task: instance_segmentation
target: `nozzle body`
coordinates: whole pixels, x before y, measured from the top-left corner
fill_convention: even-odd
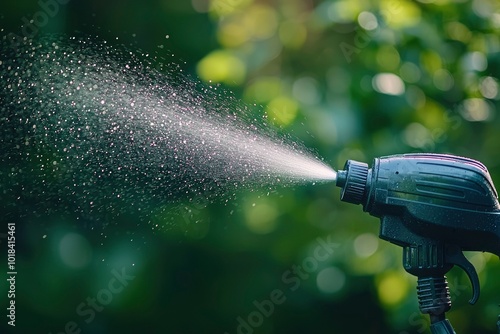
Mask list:
[[[445,322],[444,314],[451,306],[445,274],[456,264],[466,272],[472,284],[473,295],[469,303],[474,304],[479,297],[479,280],[475,269],[463,254],[463,251],[486,251],[500,256],[500,207],[496,190],[486,167],[481,163],[471,159],[449,155],[435,154],[406,154],[378,158],[374,159],[371,169],[366,163],[348,160],[344,169],[337,174],[337,186],[341,187],[341,200],[355,204],[362,204],[364,211],[381,219],[380,234],[381,238],[403,247],[403,265],[406,271],[418,277],[418,292],[420,311],[431,315],[431,323],[438,327]]]

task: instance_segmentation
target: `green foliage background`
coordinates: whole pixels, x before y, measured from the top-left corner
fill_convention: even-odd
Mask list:
[[[406,152],[437,152],[468,156],[486,163],[494,180],[500,180],[499,91],[500,61],[500,3],[495,0],[442,0],[326,1],[298,0],[84,1],[57,2],[57,10],[35,34],[79,31],[160,54],[174,54],[185,70],[210,85],[221,84],[247,103],[257,105],[280,131],[293,134],[337,169],[349,158],[370,162],[373,157]],[[6,328],[5,316],[0,326],[19,333],[78,331],[67,324],[72,320],[83,333],[237,333],[238,317],[248,321],[256,305],[277,289],[284,291],[287,299],[251,331],[261,333],[428,333],[427,321],[418,312],[414,279],[401,268],[401,249],[377,239],[378,222],[357,207],[339,202],[339,191],[329,184],[280,189],[266,197],[265,190],[238,194],[231,203],[180,203],[167,209],[168,216],[151,215],[152,224],[137,224],[133,216],[105,222],[96,228],[77,221],[49,218],[17,220],[18,238],[17,328]],[[499,258],[485,254],[468,254],[479,273],[482,286],[481,300],[473,307],[466,304],[471,292],[465,275],[455,268],[449,275],[453,305],[449,317],[458,333],[493,333],[500,309]],[[78,305],[107,287],[114,269],[126,268],[135,278],[89,321],[76,312]],[[22,34],[22,23],[46,8],[39,3],[25,0],[5,3],[1,5],[2,34]],[[332,255],[300,279],[296,291],[282,277],[293,265],[303,265],[318,245],[318,238],[333,240],[338,246]],[[8,292],[4,283],[0,287],[2,297]],[[83,266],[67,265],[82,260]]]

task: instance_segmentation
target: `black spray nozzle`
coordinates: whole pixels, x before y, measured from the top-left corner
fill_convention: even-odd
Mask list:
[[[452,333],[435,328],[446,328],[444,314],[451,306],[447,297],[447,283],[444,275],[455,265],[461,267],[468,275],[473,287],[473,296],[470,302],[474,303],[479,296],[479,281],[475,269],[463,254],[463,251],[486,251],[500,256],[500,207],[497,197],[497,193],[486,167],[481,163],[472,159],[440,154],[407,154],[384,157],[375,159],[371,168],[365,163],[349,160],[345,164],[344,170],[338,171],[336,185],[341,188],[341,200],[355,204],[362,204],[365,211],[381,219],[380,237],[397,245],[403,247],[404,257],[403,265],[406,271],[418,277],[419,298],[421,311],[430,315],[434,333]]]
[[[405,228],[386,230],[382,228],[380,237],[402,246],[417,243],[423,238],[459,246],[462,250],[473,251],[486,251],[500,256],[500,205],[497,198],[497,193],[486,167],[479,162],[471,159],[441,154],[406,154],[383,157],[374,159],[371,169],[366,163],[348,160],[345,165],[344,170],[338,171],[336,185],[341,188],[341,201],[363,205],[363,209],[372,215],[382,219],[382,227],[389,225],[389,221],[396,220]]]

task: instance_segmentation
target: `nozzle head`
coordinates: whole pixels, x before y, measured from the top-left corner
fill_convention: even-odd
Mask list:
[[[369,169],[366,163],[359,162],[352,160],[348,160],[344,166],[344,170],[338,171],[336,185],[342,188],[341,195],[341,200],[347,202],[355,204],[361,204],[365,196],[367,185],[368,173]]]

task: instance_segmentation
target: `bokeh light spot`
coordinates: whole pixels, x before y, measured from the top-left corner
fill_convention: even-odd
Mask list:
[[[443,68],[441,56],[437,53],[431,50],[428,50],[421,53],[420,60],[421,64],[425,69],[428,73],[432,74],[442,68]]]
[[[252,5],[246,12],[243,18],[243,24],[246,28],[251,36],[257,39],[265,39],[270,37],[274,35],[276,31],[278,24],[277,14],[274,8],[266,5]]]
[[[277,124],[282,125],[288,125],[296,118],[298,111],[298,103],[294,100],[290,98],[283,96],[278,96],[268,103],[266,107],[266,113],[271,121]]]
[[[222,46],[229,48],[236,47],[241,45],[248,41],[249,37],[248,32],[242,25],[235,22],[230,22],[226,24],[222,24],[220,28],[217,32],[217,36],[219,41]]]
[[[389,95],[400,95],[404,93],[405,87],[403,82],[400,77],[394,74],[390,73],[381,73],[376,75],[375,75],[372,81],[372,86],[377,92]]]
[[[497,13],[498,5],[498,4],[497,0],[476,0],[472,1],[472,8],[474,13],[478,16],[482,18],[489,18],[493,13]]]
[[[247,206],[245,210],[245,215],[246,219],[245,222],[248,229],[255,233],[260,234],[266,234],[271,232],[275,229],[277,224],[276,219],[278,215],[277,209],[273,206],[264,202],[260,202],[259,204],[253,203]]]
[[[444,91],[448,91],[449,90],[453,87],[454,83],[454,79],[451,73],[447,70],[443,69],[440,69],[434,73],[433,80],[434,85],[440,90]]]
[[[320,102],[320,97],[319,93],[318,84],[316,80],[312,78],[308,77],[304,77],[296,80],[293,85],[293,96],[299,101],[305,104],[312,105],[316,104]]]
[[[266,103],[276,97],[280,95],[282,91],[282,84],[279,78],[275,77],[263,77],[258,79],[254,82],[246,89],[245,94],[245,98],[250,101],[253,101],[261,103]]]
[[[471,32],[466,26],[459,22],[449,22],[445,27],[445,29],[449,37],[452,39],[465,43],[469,42],[471,37],[472,37],[472,33]]]
[[[371,30],[369,31],[376,29],[378,26],[377,18],[376,17],[373,13],[365,11],[364,11],[359,14],[358,18],[358,22],[361,27],[366,30]]]
[[[346,23],[355,21],[356,18],[361,10],[360,4],[355,1],[349,1],[345,0],[343,1],[338,1],[332,2],[328,9],[327,13],[328,17],[332,22],[341,23]]]
[[[365,233],[360,235],[355,239],[353,244],[355,252],[359,257],[365,257],[363,258],[369,257],[376,252],[378,248],[379,242],[377,237],[371,233]]]
[[[473,122],[487,121],[490,120],[493,114],[493,109],[491,105],[485,100],[480,98],[471,98],[463,101],[459,108],[460,114],[467,120]]]
[[[488,76],[488,77],[481,78],[480,83],[480,91],[482,95],[486,98],[491,99],[496,99],[498,96],[499,87],[496,79]]]
[[[208,12],[210,8],[209,7],[210,4],[208,0],[191,0],[191,2],[192,6],[195,11],[200,13],[204,13]]]
[[[431,140],[431,136],[429,131],[426,127],[419,123],[410,123],[405,129],[403,133],[403,139],[406,144],[412,147],[417,148],[421,148],[426,147]]]
[[[389,306],[393,306],[398,304],[404,299],[408,292],[409,285],[407,281],[401,272],[387,272],[389,273],[382,274],[377,285],[377,289],[379,298],[382,303]]]
[[[210,4],[209,8],[210,12],[220,17],[235,13],[244,9],[254,1],[252,0],[240,0],[236,1],[222,0],[210,0]],[[198,8],[200,12],[205,8],[197,2],[200,2],[198,1],[193,2],[193,7]],[[196,2],[196,7],[195,5]]]
[[[78,269],[82,268],[86,266],[90,263],[92,256],[92,249],[89,243],[86,238],[79,234],[73,233],[68,233],[62,237],[59,243],[59,254],[63,263],[69,267],[73,268]]]
[[[404,81],[411,83],[414,83],[419,81],[422,74],[419,69],[418,66],[411,62],[406,62],[402,64],[400,70],[399,68],[399,73]]]
[[[229,85],[235,85],[239,84],[244,80],[246,73],[246,66],[238,57],[234,56],[230,51],[218,50],[209,54],[198,63],[197,70],[198,74],[203,81],[223,82]]]
[[[420,8],[412,2],[404,0],[395,1],[393,0],[385,0],[380,2],[380,12],[384,19],[387,25],[395,29],[409,27],[416,25],[420,22],[421,14]]]
[[[346,277],[343,271],[337,268],[332,266],[333,267],[328,267],[321,270],[318,274],[316,279],[316,283],[318,288],[322,293],[329,294],[335,293],[340,291],[344,286],[346,281]]]
[[[474,52],[468,53],[463,57],[462,61],[462,65],[465,71],[476,71],[480,72],[486,70],[488,63],[486,57],[482,52],[476,52],[478,51]]]

